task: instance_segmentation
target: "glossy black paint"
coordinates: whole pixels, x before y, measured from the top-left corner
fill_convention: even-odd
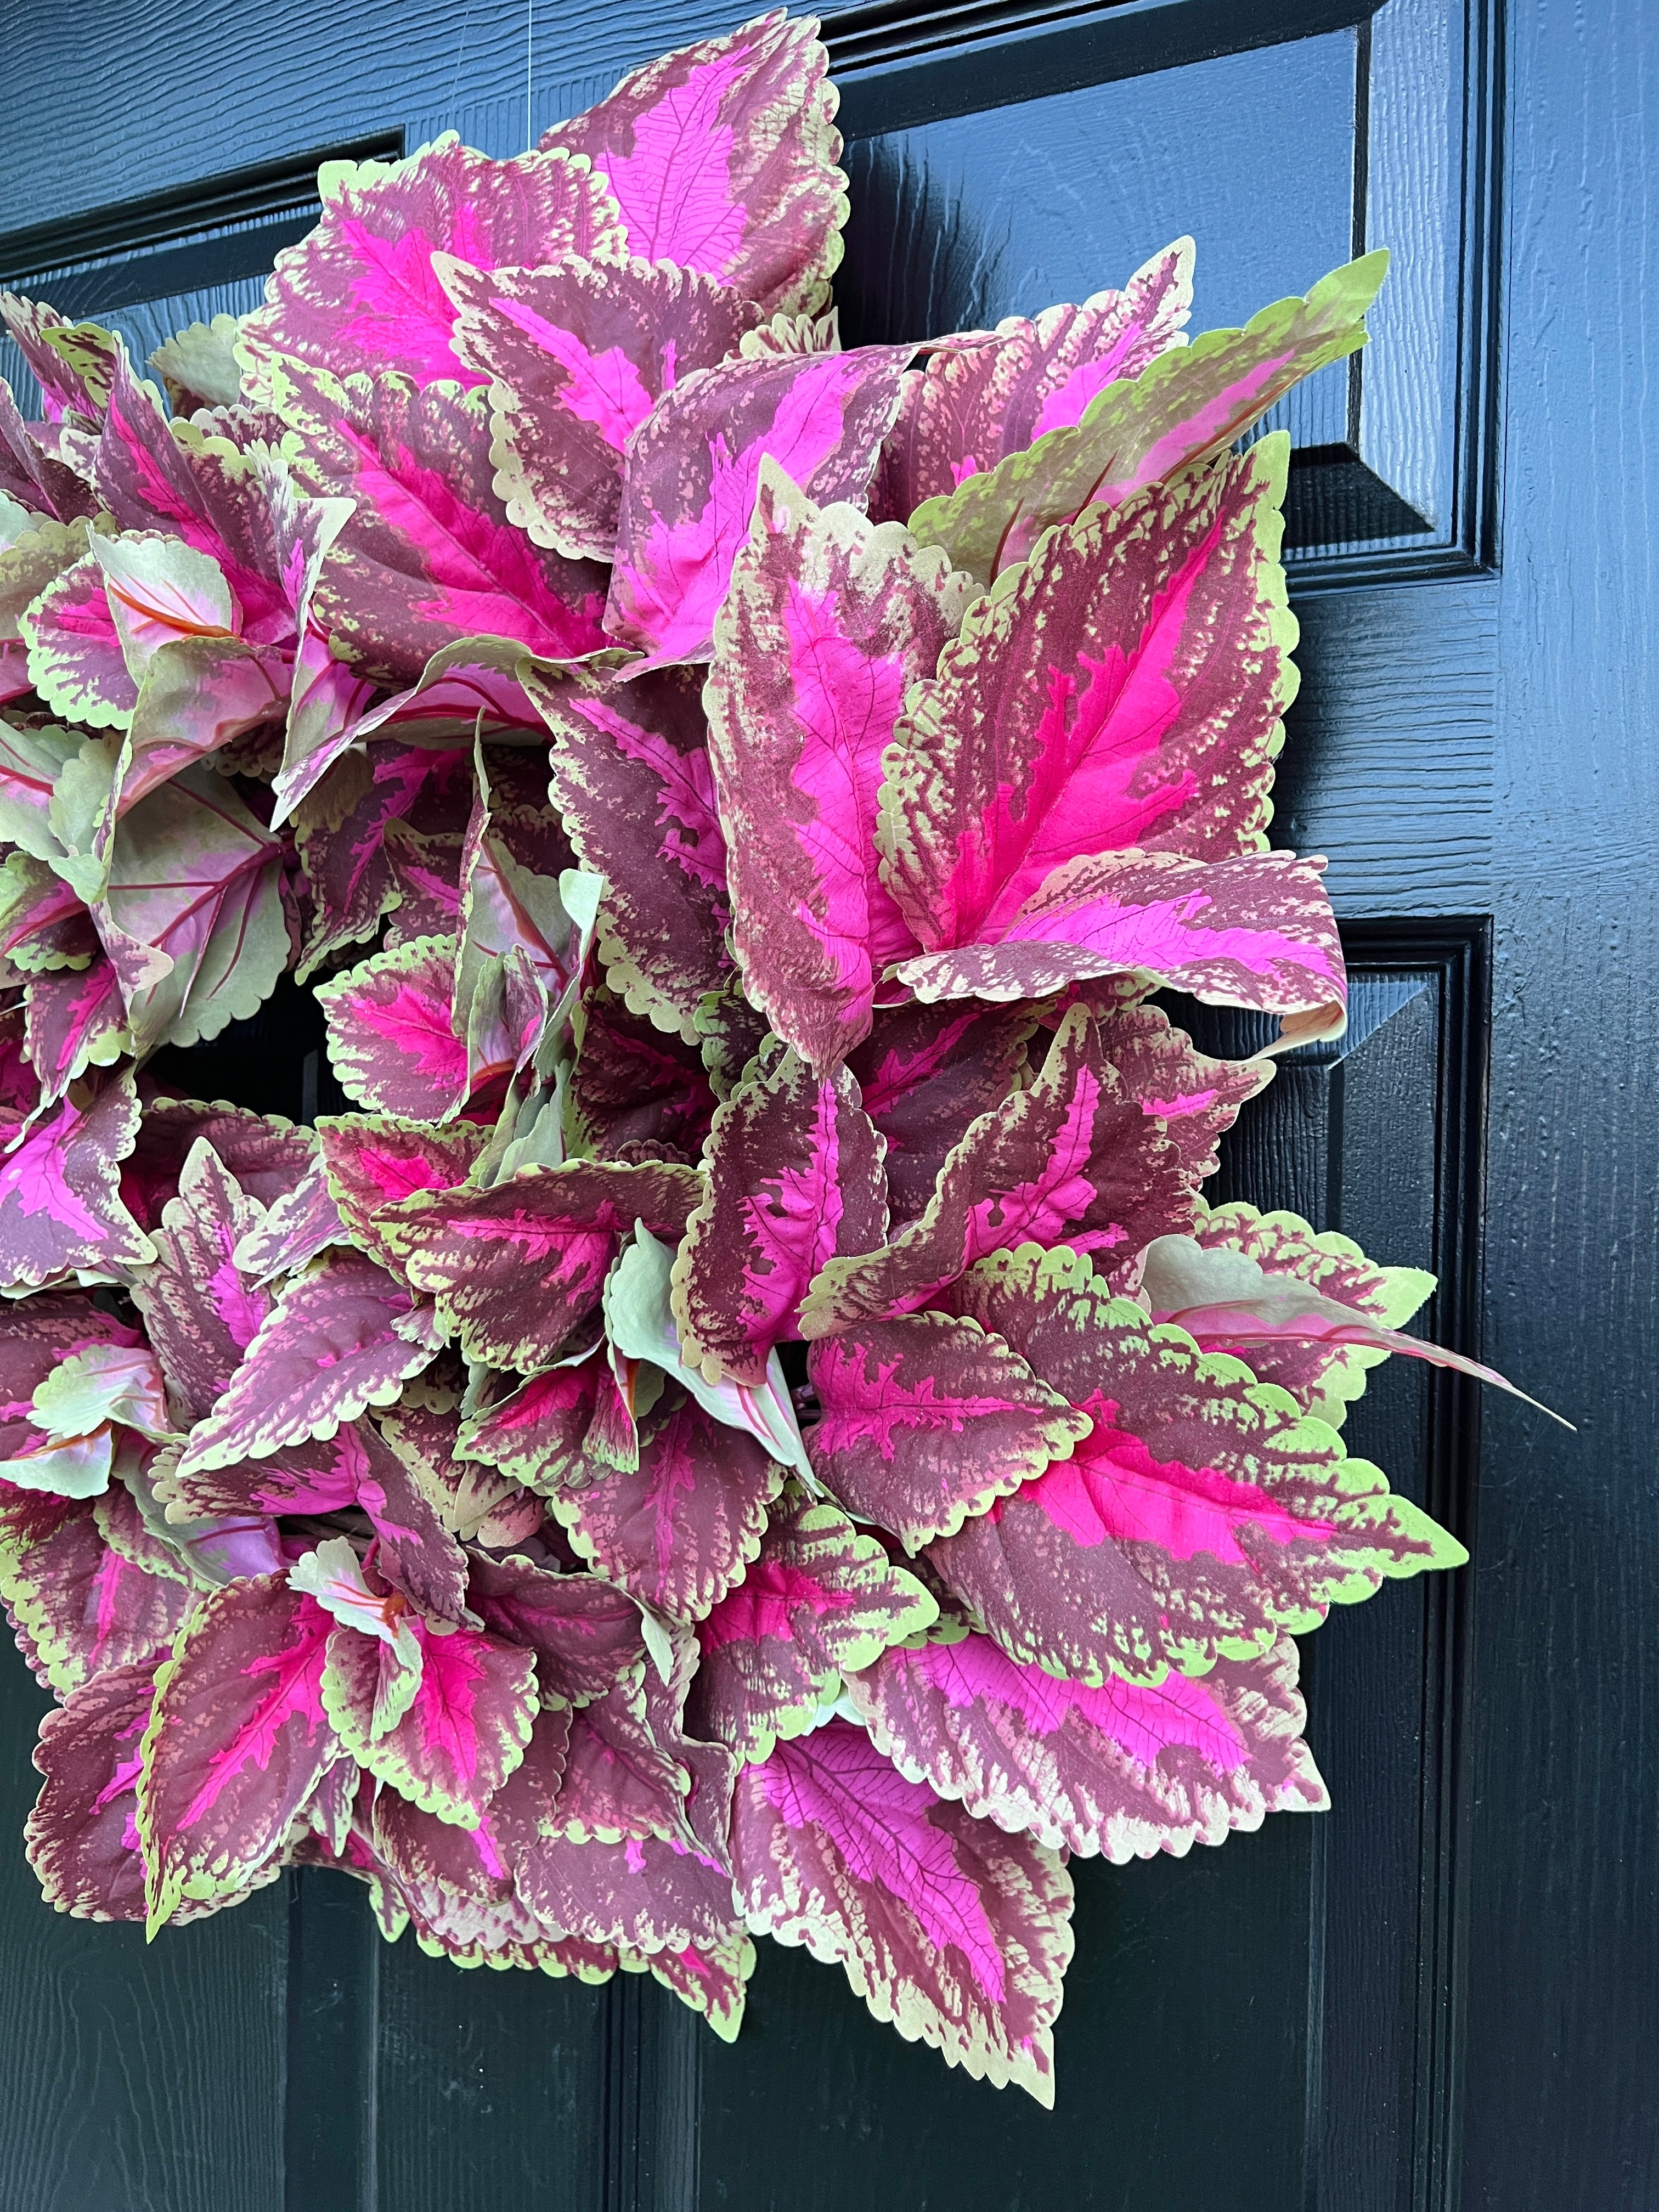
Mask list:
[[[837,1974],[767,1946],[740,2042],[726,2050],[648,1983],[598,1990],[447,1966],[380,1943],[355,1891],[310,1875],[158,1943],[47,1916],[15,1845],[0,1850],[0,2196],[3,2212],[449,2212],[460,2206],[651,2212],[1024,2212],[1041,2205],[1223,2212],[1600,2212],[1659,2200],[1659,1540],[1655,1538],[1655,895],[1653,520],[1659,506],[1656,17],[1611,0],[1253,0],[918,7],[880,0],[830,21],[859,202],[842,288],[850,327],[869,336],[992,317],[1119,277],[1177,228],[1200,239],[1200,327],[1311,279],[1352,247],[1390,242],[1398,263],[1363,369],[1328,374],[1293,406],[1293,580],[1304,676],[1277,793],[1281,842],[1327,853],[1359,982],[1341,1047],[1291,1062],[1228,1149],[1229,1188],[1310,1213],[1443,1279],[1427,1328],[1497,1362],[1579,1422],[1579,1437],[1423,1370],[1385,1370],[1348,1432],[1471,1544],[1469,1571],[1392,1590],[1304,1643],[1313,1738],[1336,1808],[1178,1862],[1078,1869],[1079,1947],[1060,2029],[1058,2113],[969,2084],[869,2021]],[[173,321],[252,301],[258,263],[303,216],[309,158],[364,142],[413,146],[449,124],[495,153],[525,143],[525,0],[231,0],[209,21],[181,0],[93,22],[68,0],[15,0],[0,269],[65,271],[147,344]],[[602,91],[620,68],[728,20],[723,5],[580,4],[538,13],[533,128]],[[277,1003],[200,1061],[203,1089],[290,1113],[326,1106],[305,1009]],[[21,1826],[40,1695],[13,1664],[0,1735],[0,1826]]]

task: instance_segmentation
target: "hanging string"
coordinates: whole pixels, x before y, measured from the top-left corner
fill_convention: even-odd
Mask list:
[[[526,153],[533,151],[535,143],[532,117],[532,97],[533,67],[533,36],[534,0],[526,0]]]

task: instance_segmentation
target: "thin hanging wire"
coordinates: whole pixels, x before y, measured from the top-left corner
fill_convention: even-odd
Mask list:
[[[533,43],[534,0],[526,0],[526,153],[534,150],[534,137],[532,118],[532,103],[533,70]]]

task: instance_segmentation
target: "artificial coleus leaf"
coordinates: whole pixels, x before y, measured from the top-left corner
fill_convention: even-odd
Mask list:
[[[167,1376],[168,1395],[180,1428],[188,1428],[204,1419],[228,1387],[271,1308],[270,1296],[244,1279],[234,1258],[240,1241],[258,1232],[264,1211],[249,1199],[206,1139],[198,1137],[186,1158],[176,1194],[164,1206],[160,1227],[151,1234],[156,1256],[152,1263],[134,1272],[133,1295]]]
[[[1355,1243],[1334,1231],[1318,1233],[1298,1216],[1284,1211],[1266,1213],[1241,1201],[1212,1209],[1200,1202],[1191,1235],[1206,1251],[1241,1254],[1272,1277],[1288,1278],[1285,1287],[1304,1286],[1351,1310],[1352,1317],[1389,1331],[1399,1331],[1433,1292],[1436,1279],[1424,1270],[1380,1265],[1368,1259]],[[1279,1342],[1257,1337],[1241,1355],[1260,1379],[1288,1389],[1305,1412],[1340,1427],[1349,1404],[1363,1394],[1368,1373],[1387,1356],[1380,1348],[1287,1336]],[[1207,1350],[1232,1349],[1184,1318],[1180,1325]],[[1173,1317],[1153,1306],[1156,1319]]]
[[[307,1594],[334,1619],[383,1646],[368,1728],[372,1738],[386,1734],[407,1711],[419,1690],[423,1668],[423,1648],[401,1593],[386,1588],[377,1574],[372,1581],[351,1542],[343,1536],[327,1540],[294,1562],[288,1573],[291,1589]]]
[[[522,1554],[495,1560],[473,1556],[469,1600],[486,1627],[503,1640],[525,1646],[534,1653],[543,1699],[586,1706],[621,1684],[636,1686],[645,1656],[637,1605],[625,1593],[598,1576],[552,1572]]]
[[[1085,1008],[1076,1006],[1060,1021],[1036,1082],[973,1123],[947,1158],[924,1213],[880,1250],[825,1263],[800,1313],[801,1334],[810,1339],[836,1334],[865,1319],[915,1311],[984,1255],[1030,1241],[1109,1254],[1114,1274],[1130,1267],[1150,1237],[1185,1225],[1191,1215],[1190,1186],[1175,1150],[1124,1090],[1102,1049],[1098,1027]]]
[[[289,1282],[251,1341],[229,1386],[193,1430],[179,1467],[180,1475],[235,1463],[313,1438],[329,1438],[370,1405],[391,1404],[407,1379],[429,1363],[441,1342],[431,1307],[422,1304],[373,1260],[355,1250],[336,1249]]]
[[[63,1363],[94,1346],[131,1352],[143,1342],[138,1333],[95,1305],[90,1295],[71,1292],[49,1292],[8,1304],[0,1313],[0,1474],[12,1480],[9,1463],[40,1452],[48,1443],[48,1433],[33,1417],[33,1395]]]
[[[110,962],[97,959],[86,970],[38,974],[30,981],[26,991],[25,1051],[39,1078],[40,1106],[53,1105],[90,1067],[111,1066],[125,1053],[129,1042],[116,972]]]
[[[1072,1452],[1087,1434],[1087,1419],[1044,1382],[1000,1337],[969,1322],[931,1312],[866,1323],[813,1345],[807,1368],[822,1413],[806,1436],[814,1474],[860,1519],[880,1523],[915,1552],[931,1538],[949,1534]]]
[[[341,506],[301,499],[269,416],[244,417],[242,437],[226,437],[227,418],[210,415],[203,421],[167,419],[156,388],[134,377],[123,352],[118,359],[97,453],[97,486],[125,532],[143,531],[157,523],[219,569],[233,593],[234,632],[251,643],[290,650],[304,625],[319,555],[348,514]],[[166,605],[161,607],[164,626],[172,627]]]
[[[488,1133],[467,1121],[443,1127],[382,1115],[323,1116],[316,1122],[321,1163],[331,1199],[350,1240],[375,1262],[398,1274],[399,1263],[374,1221],[380,1208],[423,1190],[447,1190],[465,1182],[487,1146]]]
[[[700,1662],[688,1695],[686,1723],[696,1735],[725,1742],[745,1763],[766,1759],[778,1739],[798,1736],[815,1726],[821,1707],[836,1698],[842,1677],[869,1666],[885,1649],[925,1629],[938,1617],[937,1602],[915,1578],[891,1562],[877,1538],[860,1533],[833,1502],[814,1502],[793,1484],[772,1508],[760,1550],[742,1577],[697,1625]]]
[[[910,1778],[1012,1833],[1026,1832],[1048,1846],[1123,1862],[1162,1850],[1182,1856],[1195,1843],[1218,1844],[1232,1829],[1255,1829],[1268,1812],[1324,1809],[1328,1798],[1301,1735],[1304,1719],[1295,1642],[1285,1636],[1264,1659],[1219,1662],[1199,1680],[1175,1672],[1153,1686],[1110,1677],[1097,1688],[1055,1678],[1034,1663],[1012,1661],[991,1638],[956,1624],[886,1652],[848,1683],[848,1699],[881,1749]]]
[[[556,1810],[559,1832],[575,1843],[675,1838],[689,1844],[696,1840],[684,1817],[692,1777],[671,1733],[665,1742],[653,1728],[642,1687],[630,1680],[617,1685],[581,1710],[573,1720],[564,1783]]]
[[[169,1644],[191,1602],[191,1593],[176,1578],[149,1573],[106,1540],[94,1501],[21,1491],[8,1483],[0,1493],[0,1595],[31,1669],[61,1697],[107,1668],[151,1657]]]
[[[711,1382],[700,1366],[684,1358],[671,1304],[672,1252],[642,1224],[605,1285],[604,1305],[606,1332],[615,1350],[629,1360],[647,1363],[678,1381],[716,1421],[748,1431],[763,1443],[773,1459],[811,1478],[811,1472],[777,1351],[771,1352],[762,1383],[753,1385],[724,1379]]]
[[[446,1528],[463,1540],[473,1540],[490,1549],[514,1547],[537,1534],[545,1516],[541,1499],[492,1468],[454,1455],[461,1419],[458,1405],[418,1404],[410,1392],[379,1418],[378,1426]]]
[[[117,1452],[134,1444],[121,1433],[127,1429],[154,1443],[173,1434],[160,1364],[149,1346],[92,1343],[60,1359],[36,1385],[27,1410],[31,1429],[43,1439],[39,1448],[3,1463],[4,1477],[20,1487],[52,1491],[71,1498],[105,1494]]]
[[[223,1102],[208,1103],[161,1095],[147,1095],[137,1139],[121,1170],[121,1194],[144,1231],[159,1225],[166,1202],[178,1192],[184,1167],[198,1139],[204,1137],[246,1195],[267,1210],[299,1185],[313,1163],[315,1141],[312,1133],[276,1115],[264,1115]]]
[[[731,1877],[682,1844],[653,1837],[611,1842],[560,1836],[532,1842],[514,1863],[519,1891],[542,1921],[589,1944],[623,1942],[634,1953],[651,1955],[726,1950],[741,1938],[741,1918],[734,1905]]]
[[[1161,354],[1182,344],[1192,299],[1193,240],[1183,237],[1149,258],[1121,290],[1103,290],[1080,304],[1052,306],[1033,318],[1007,317],[991,332],[967,333],[933,352],[922,370],[909,372],[902,410],[883,452],[878,494],[883,512],[904,521],[925,500],[947,497],[965,478],[988,470],[1053,429],[1079,423],[1091,402],[1109,384],[1137,376]]]
[[[769,1506],[783,1484],[785,1473],[753,1436],[715,1420],[689,1398],[648,1425],[641,1436],[635,1468],[603,1471],[584,1486],[554,1498],[553,1509],[581,1556],[655,1612],[684,1620],[700,1619],[740,1579],[759,1549]]]
[[[831,1067],[867,1034],[878,983],[884,969],[915,950],[915,939],[879,874],[875,836],[884,758],[910,689],[936,669],[941,650],[959,627],[972,586],[935,552],[921,552],[898,526],[872,526],[853,506],[814,507],[769,456],[762,460],[750,530],[732,566],[731,589],[717,621],[708,688],[709,749],[729,861],[733,943],[749,997],[766,1012],[774,1029],[817,1068]]]
[[[567,253],[587,255],[623,243],[617,209],[589,162],[556,152],[532,153],[501,163],[465,147],[451,131],[398,163],[326,161],[319,173],[322,219],[306,238],[280,252],[264,306],[242,320],[237,350],[256,394],[266,389],[273,356],[324,363],[337,374],[399,368],[420,383],[465,376],[449,343],[455,311],[431,269],[434,252],[453,253],[484,268],[555,260]]]
[[[315,991],[325,1012],[330,1065],[349,1098],[372,1113],[417,1121],[447,1120],[466,1102],[466,1047],[450,1025],[456,950],[453,937],[416,939],[374,954]]]
[[[1282,434],[1110,509],[1095,506],[1049,537],[1006,586],[978,602],[907,710],[889,766],[879,832],[887,881],[909,927],[929,951],[999,940],[1058,869],[1075,860],[1131,847],[1218,860],[1261,848],[1273,758],[1282,743],[1282,713],[1297,684],[1290,654],[1297,635],[1278,558],[1288,437]]]
[[[759,1056],[753,1077],[716,1111],[702,1162],[708,1191],[690,1218],[673,1272],[672,1308],[685,1359],[701,1364],[708,1379],[763,1385],[774,1346],[798,1335],[797,1316],[810,1285],[837,1254],[862,1254],[881,1248],[887,1234],[887,1207],[880,1141],[847,1070],[816,1078],[794,1051],[774,1046]]]
[[[392,1647],[383,1639],[342,1625],[328,1638],[327,1667],[321,1678],[322,1700],[341,1741],[360,1764],[416,1805],[462,1827],[477,1826],[491,1796],[518,1764],[530,1739],[537,1707],[534,1654],[481,1631],[462,1627],[441,1636],[417,1619],[409,1627],[422,1652],[421,1674],[411,1701],[391,1726],[376,1734],[373,1723],[381,1672]]]
[[[1238,1249],[1202,1245],[1188,1237],[1156,1239],[1146,1255],[1152,1281],[1143,1291],[1157,1317],[1174,1321],[1204,1346],[1248,1354],[1261,1346],[1267,1352],[1352,1347],[1387,1354],[1399,1352],[1492,1384],[1531,1404],[1538,1405],[1494,1370],[1456,1352],[1359,1316],[1342,1299],[1329,1297],[1310,1284],[1272,1272],[1252,1256]],[[1310,1237],[1304,1224],[1289,1217]]]
[[[678,1241],[701,1190],[696,1170],[674,1164],[617,1164],[575,1161],[556,1169],[528,1168],[488,1189],[420,1193],[381,1212],[380,1229],[413,1284],[435,1298],[441,1325],[458,1337],[467,1358],[527,1373],[550,1364],[570,1348],[569,1339],[597,1304],[620,1237],[637,1223]]]
[[[183,1447],[183,1438],[164,1445],[148,1459],[124,1452],[119,1465],[119,1488],[129,1494],[146,1534],[197,1589],[220,1588],[232,1580],[276,1572],[283,1565],[284,1553],[276,1520],[250,1506],[240,1495],[228,1511],[172,1517],[173,1472]],[[158,1572],[154,1559],[127,1540],[107,1513],[117,1495],[114,1486],[98,1504],[99,1524],[114,1549]]]
[[[77,435],[66,437],[67,423],[24,422],[9,386],[0,380],[0,485],[28,512],[40,512],[63,524],[97,515],[101,506],[91,481],[93,459],[96,449],[95,434],[89,424],[81,423]]]
[[[578,668],[556,678],[527,670],[525,684],[553,735],[550,793],[583,866],[605,877],[609,889],[599,918],[599,951],[611,987],[636,1011],[690,1039],[697,1006],[731,970],[726,947],[727,855],[716,812],[700,681],[695,672],[670,668],[611,683]]]
[[[480,727],[487,741],[514,738],[534,727],[534,718],[514,672],[524,649],[513,641],[489,635],[463,636],[432,653],[416,681],[389,694],[335,652],[326,634],[313,622],[300,642],[281,767],[274,781],[276,823],[293,814],[302,825],[314,828],[319,811],[331,827],[357,805],[364,793],[349,763],[352,750],[375,742],[399,753],[411,744],[440,752],[469,751]],[[313,810],[302,805],[332,771],[336,787],[344,780],[347,790],[337,805],[335,791],[323,794]]]
[[[148,356],[149,365],[159,372],[175,416],[187,416],[201,407],[233,407],[240,401],[240,377],[234,350],[240,326],[238,318],[221,311],[206,322],[194,322],[164,342]]]
[[[1038,1022],[1032,1009],[911,1004],[878,1012],[872,1031],[848,1059],[864,1108],[885,1143],[884,1162],[891,1220],[901,1226],[918,1218],[927,1206],[945,1161],[970,1124],[1000,1104],[1013,1091]]]
[[[88,551],[46,585],[22,614],[18,625],[27,648],[27,683],[52,714],[99,729],[125,729],[131,723],[138,696],[138,678],[129,666],[103,567],[94,553]],[[141,602],[142,615],[163,635],[161,593],[167,592],[180,624],[196,611],[166,588],[172,580],[157,578]],[[191,550],[179,542],[143,532],[139,546],[159,558],[167,546],[188,559]]]
[[[27,975],[67,969],[82,971],[98,962],[100,948],[80,896],[57,874],[50,863],[21,849],[8,852],[0,876],[0,952],[14,969]]]
[[[469,1093],[520,1072],[548,1034],[562,1027],[574,999],[604,886],[601,878],[567,866],[568,846],[552,811],[495,805],[479,747],[475,805],[463,858],[460,922],[451,1026],[466,1043]]]
[[[1113,506],[1225,449],[1301,379],[1366,343],[1363,319],[1388,268],[1388,254],[1376,251],[1330,274],[1304,299],[1287,299],[1262,310],[1244,330],[1215,330],[1152,362],[1139,377],[1116,380],[1095,397],[1075,425],[1060,425],[943,496],[928,500],[909,519],[921,542],[943,546],[953,564],[988,583],[1003,569],[1026,558],[1047,527],[1067,521],[1091,502]]]
[[[481,1368],[469,1390],[456,1449],[461,1454],[544,1494],[590,1480],[595,1470],[585,1455],[585,1444],[609,1370],[604,1359],[591,1352],[569,1364],[555,1365],[524,1382]]]
[[[1095,1425],[1071,1456],[928,1550],[929,1563],[1014,1658],[1092,1685],[1114,1674],[1155,1684],[1172,1668],[1200,1673],[1218,1656],[1243,1657],[1269,1650],[1281,1631],[1314,1628],[1332,1605],[1367,1598],[1384,1580],[1463,1560],[1463,1548],[1407,1499],[1390,1494],[1379,1469],[1346,1456],[1340,1437],[1236,1360],[1202,1353],[1182,1330],[1152,1323],[1139,1306],[1113,1297],[1082,1255],[1030,1248],[982,1262],[953,1291],[953,1303],[1005,1337]]]
[[[90,1282],[113,1280],[153,1257],[154,1248],[121,1200],[121,1160],[131,1151],[139,1122],[139,1105],[131,1075],[125,1073],[102,1080],[90,1096],[77,1098],[74,1091],[0,1163],[0,1285],[13,1292],[27,1291],[69,1275]]]
[[[91,322],[74,324],[48,304],[27,300],[9,291],[0,294],[0,319],[39,384],[48,417],[56,422],[70,412],[94,425],[100,422],[109,396],[112,367],[118,343],[109,331]]]
[[[815,313],[826,300],[830,278],[840,259],[847,204],[825,51],[810,18],[790,21],[777,9],[727,35],[689,46],[629,73],[604,101],[544,133],[540,146],[589,158],[620,208],[629,249],[648,262],[668,260],[715,277],[769,313]],[[554,254],[540,248],[527,258],[551,261]]]
[[[374,1531],[380,1571],[432,1616],[455,1622],[465,1615],[466,1559],[398,1454],[368,1420],[342,1426],[331,1437],[270,1449],[257,1457],[185,1453],[170,1462],[160,1480],[169,1518],[187,1522],[237,1515],[331,1515],[355,1506],[366,1514]]]
[[[459,836],[465,832],[472,799],[468,752],[398,743],[393,736],[347,751],[301,793],[293,809],[296,845],[314,906],[298,972],[301,981],[345,946],[372,936],[386,908],[408,903],[399,871],[399,831],[405,826]],[[424,933],[400,916],[403,935],[448,934],[458,926],[459,908],[459,841],[452,848],[458,864],[434,927]]]
[[[91,906],[94,926],[117,972],[134,1055],[142,1058],[164,1042],[186,1046],[216,1036],[229,1022],[256,1013],[288,965],[292,948],[281,890],[282,850],[222,777],[200,765],[185,769],[150,793],[113,826],[106,885]]]
[[[294,1188],[281,1194],[268,1210],[262,1212],[235,1247],[233,1256],[237,1269],[252,1286],[266,1284],[275,1276],[299,1271],[331,1245],[348,1241],[345,1230],[330,1189],[321,1156],[314,1158]]]
[[[1121,1004],[1104,1007],[1099,1014],[1098,1031],[1102,1049],[1126,1091],[1139,1101],[1144,1113],[1157,1119],[1194,1182],[1214,1174],[1218,1164],[1218,1144],[1244,1103],[1264,1087],[1275,1072],[1273,1060],[1262,1057],[1240,1062],[1217,1060],[1198,1051],[1187,1034],[1173,1025],[1159,1007],[1147,1004]],[[1201,1218],[1203,1201],[1194,1200]]]
[[[635,1147],[655,1145],[665,1154],[694,1158],[708,1133],[715,1101],[700,1054],[677,1033],[665,1032],[605,986],[596,986],[581,1000],[577,1057],[568,1077],[565,1109],[569,1150],[574,1155],[627,1159],[642,1157]]]
[[[1170,854],[1124,851],[1066,862],[1028,902],[999,942],[921,955],[900,963],[897,979],[927,1002],[970,997],[1002,1002],[1046,997],[1097,977],[1121,977],[1133,994],[1168,984],[1207,1001],[1254,1007],[1281,1016],[1281,1036],[1270,1052],[1340,1035],[1346,1021],[1346,980],[1339,934],[1322,879],[1323,860],[1274,850],[1206,865]]]
[[[155,1661],[152,1658],[106,1669],[68,1694],[62,1706],[45,1715],[33,1761],[46,1778],[25,1827],[26,1852],[48,1904],[76,1917],[102,1921],[127,1921],[144,1918],[145,1875],[134,1819],[140,1746],[154,1699]]]
[[[737,1893],[752,1929],[806,1946],[821,1961],[840,1964],[874,2016],[939,2049],[948,2063],[1000,2087],[1016,2082],[1046,2106],[1053,2103],[1052,2027],[1071,1950],[1072,1885],[1058,1856],[1025,1838],[1012,1838],[898,1773],[860,1728],[835,1720],[806,1737],[777,1745],[766,1762],[744,1768],[738,1781],[732,1828]]]
[[[560,661],[602,647],[603,569],[538,547],[512,525],[491,478],[487,394],[445,381],[420,386],[410,376],[390,372],[341,380],[323,368],[286,360],[272,365],[276,406],[300,443],[294,465],[298,483],[313,496],[352,501],[355,508],[323,564],[313,599],[313,618],[356,673],[388,684],[414,684],[434,653],[461,640],[483,635],[515,641],[532,653]]]
[[[756,1964],[755,1947],[740,1930],[727,1940],[706,1950],[690,1944],[678,1951],[665,1949],[649,1954],[648,1963],[653,1977],[705,2019],[716,2035],[727,2043],[734,2042],[740,2028],[745,2003],[746,1984]]]
[[[733,563],[746,537],[763,458],[769,454],[810,498],[822,503],[861,495],[898,404],[899,380],[912,349],[886,346],[838,354],[740,361],[690,374],[665,396],[629,445],[606,622],[611,635],[649,654],[649,665],[707,659]]]
[[[459,311],[452,341],[461,360],[489,380],[492,460],[508,518],[536,543],[569,556],[608,561],[615,545],[625,446],[662,395],[686,374],[720,363],[759,318],[759,310],[737,293],[690,268],[637,258],[594,263],[570,256],[550,265],[489,271],[440,256],[434,271]]]
[[[283,1575],[234,1581],[200,1600],[157,1673],[155,1706],[143,1741],[136,1822],[147,1868],[147,1918],[151,1930],[171,1917],[185,1899],[210,1899],[236,1890],[271,1856],[338,1747],[322,1705],[321,1685],[331,1617],[308,1596],[290,1589]]]

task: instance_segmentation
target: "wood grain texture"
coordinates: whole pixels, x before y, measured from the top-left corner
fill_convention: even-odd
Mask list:
[[[611,1987],[594,1988],[525,1971],[463,1970],[421,1953],[410,1934],[380,1955],[377,2053],[378,2204],[388,2212],[459,2212],[459,2208],[513,2207],[514,2212],[605,2212],[605,2159],[598,2121],[605,2101],[605,2017],[615,2000]]]
[[[0,1660],[0,2209],[18,2212],[283,2212],[282,2100],[288,1915],[282,1883],[258,1893],[247,1904],[185,1929],[164,1930],[147,1948],[141,1927],[88,1924],[47,1910],[21,1849],[21,1827],[40,1782],[28,1759],[47,1697],[34,1683],[6,1637]]]
[[[1303,635],[1296,655],[1303,685],[1290,714],[1273,793],[1273,842],[1330,858],[1329,888],[1340,915],[1448,915],[1487,910],[1492,901],[1492,781],[1496,721],[1498,599],[1491,580],[1474,579],[1392,590],[1322,594],[1295,601]]]
[[[1506,404],[1493,864],[1497,955],[1486,1320],[1488,1356],[1558,1390],[1581,1431],[1576,1441],[1495,1402],[1488,1408],[1477,1564],[1473,1909],[1464,2199],[1465,2206],[1650,2207],[1659,2195],[1659,1455],[1654,1390],[1659,1199],[1655,1159],[1653,976],[1659,960],[1659,658],[1653,621],[1659,557],[1659,25],[1652,9],[1531,0],[1510,19]]]

